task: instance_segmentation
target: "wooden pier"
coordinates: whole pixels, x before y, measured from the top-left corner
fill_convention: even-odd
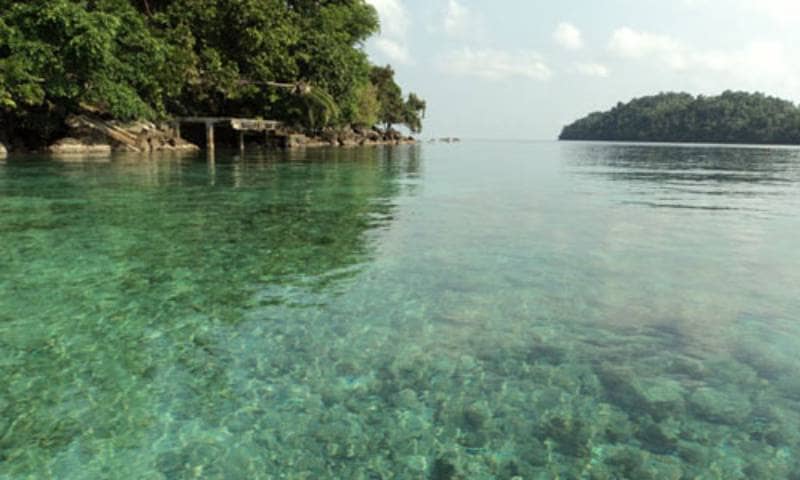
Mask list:
[[[238,118],[230,117],[179,117],[174,119],[174,125],[177,137],[180,137],[180,126],[185,123],[204,124],[206,129],[206,147],[208,151],[213,151],[215,147],[214,132],[215,126],[226,126],[239,133],[239,150],[244,150],[244,145],[245,134],[251,132],[260,132],[268,134],[277,130],[282,127],[282,123],[278,121],[270,120]]]

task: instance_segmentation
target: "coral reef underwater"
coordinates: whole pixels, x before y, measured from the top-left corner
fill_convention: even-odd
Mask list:
[[[42,159],[0,164],[0,239],[4,246],[0,269],[0,479],[178,479],[529,480],[729,480],[772,479],[800,480],[800,360],[795,245],[769,230],[794,232],[792,219],[719,210],[659,210],[619,201],[620,191],[641,178],[565,177],[560,156],[540,164],[527,162],[530,148],[545,157],[553,146],[492,145],[470,157],[432,149],[424,171],[416,148],[303,153],[299,158],[168,159],[58,162]],[[571,146],[570,158],[625,158],[619,147]],[[516,163],[498,173],[482,159],[498,148]],[[527,168],[551,187],[536,189],[514,183]],[[718,226],[741,221],[735,241],[720,235]],[[638,148],[647,155],[674,156],[673,150]],[[493,179],[497,198],[482,194],[487,178]],[[638,183],[635,195],[649,196],[651,184]],[[798,183],[772,182],[764,189],[790,188]],[[791,202],[797,196],[773,195],[770,202]],[[615,168],[638,175],[640,163]],[[729,202],[760,201],[741,194]],[[759,232],[770,239],[772,249],[764,249]],[[598,192],[589,199],[574,190]]]

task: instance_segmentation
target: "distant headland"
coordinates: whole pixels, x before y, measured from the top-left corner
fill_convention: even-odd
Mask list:
[[[630,141],[661,142],[756,144],[800,144],[800,108],[792,102],[758,93],[726,91],[718,96],[696,96],[686,93],[661,93],[657,95],[637,98],[627,103],[619,103],[609,111],[593,113],[563,128],[558,140]]]

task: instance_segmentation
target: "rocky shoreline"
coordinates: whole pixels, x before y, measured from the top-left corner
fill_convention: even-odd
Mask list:
[[[201,150],[197,145],[182,138],[172,124],[141,121],[127,123],[100,119],[87,115],[75,115],[68,118],[66,122],[68,129],[67,135],[38,152],[57,155],[90,154],[102,155],[117,152],[147,153],[154,152],[195,152]],[[290,149],[332,147],[346,147],[415,144],[416,140],[393,129],[383,130],[376,128],[345,127],[336,129],[328,128],[316,133],[302,132],[291,129],[283,129],[270,133],[255,146],[279,149]],[[9,152],[23,153],[28,151],[18,145],[3,141],[4,137],[0,133],[0,158],[7,156]]]
[[[47,147],[46,152],[56,154],[93,153],[101,154],[116,151],[143,153],[159,151],[198,151],[199,147],[178,137],[173,129],[165,124],[158,124],[143,121],[126,123],[103,120],[84,115],[77,115],[67,118],[67,124],[69,131],[68,136],[59,140]]]
[[[372,146],[387,145],[416,144],[416,140],[412,137],[403,135],[398,131],[391,129],[384,131],[374,128],[347,127],[338,129],[328,128],[317,134],[310,134],[289,130],[274,132],[270,137],[267,145],[271,147],[292,149],[303,148]]]

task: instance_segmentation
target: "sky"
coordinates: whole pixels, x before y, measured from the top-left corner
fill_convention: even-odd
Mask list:
[[[422,97],[429,103],[422,137],[458,136],[463,138],[544,140],[556,138],[563,125],[594,111],[609,109],[618,102],[667,90],[712,95],[728,90],[758,91],[796,102],[800,100],[800,52],[794,47],[800,45],[800,0],[367,0],[379,12],[381,31],[364,46],[374,64],[392,64],[401,87]]]

